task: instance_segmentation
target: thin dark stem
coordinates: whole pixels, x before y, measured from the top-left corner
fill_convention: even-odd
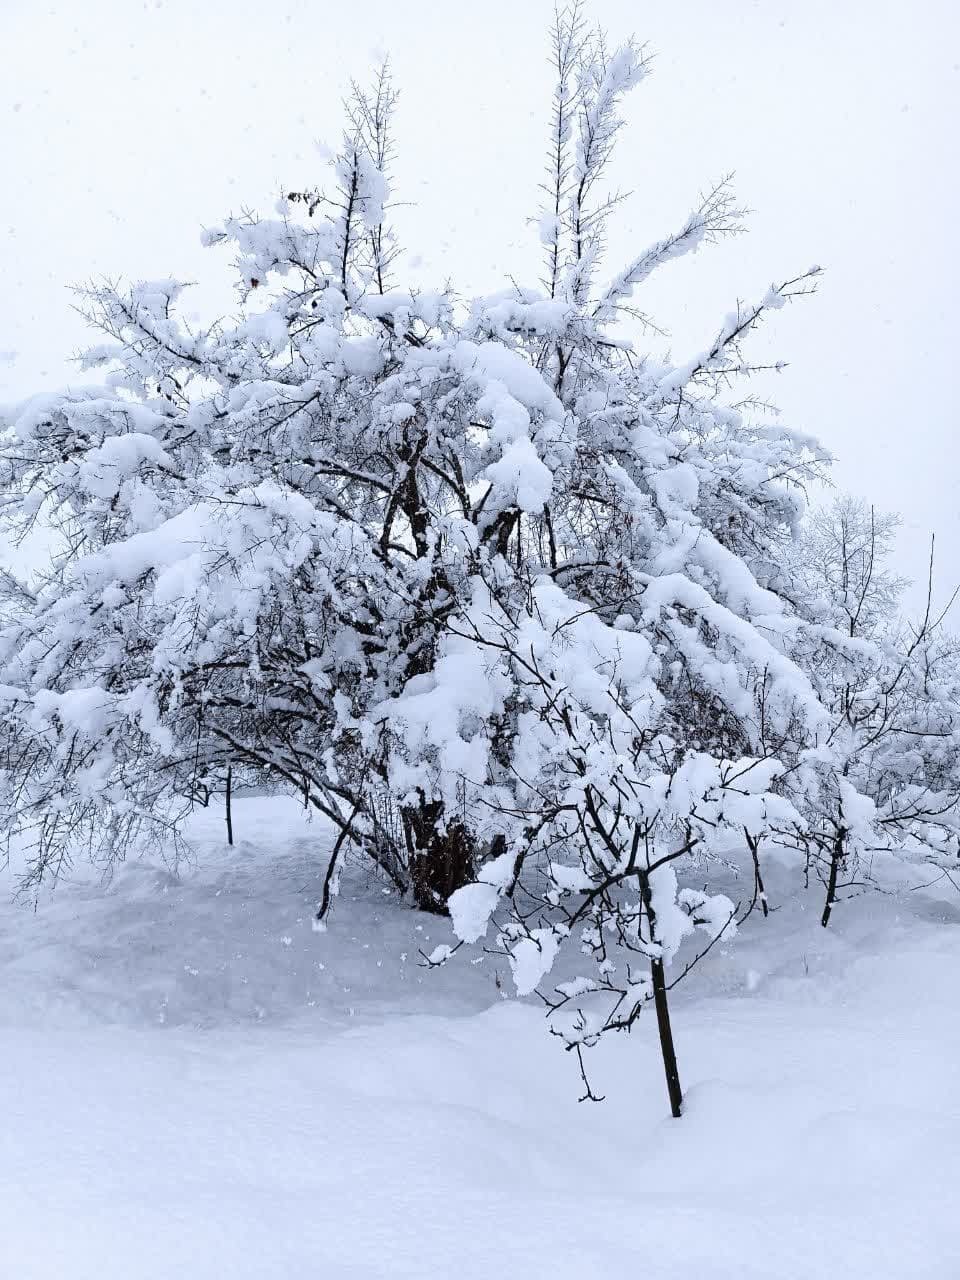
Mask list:
[[[233,846],[234,842],[233,824],[232,817],[232,764],[227,766],[225,796],[225,806],[227,837],[227,842],[229,846]]]

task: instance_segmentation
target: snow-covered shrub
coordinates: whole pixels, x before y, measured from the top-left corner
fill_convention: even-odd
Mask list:
[[[942,609],[933,608],[933,547],[925,612],[913,623],[902,616],[900,599],[908,583],[889,567],[899,518],[874,511],[861,501],[843,495],[809,516],[789,558],[788,593],[797,611],[809,621],[807,636],[813,647],[803,658],[831,720],[817,767],[818,784],[809,790],[800,843],[826,890],[821,923],[828,925],[836,901],[873,887],[872,862],[877,855],[892,855],[928,864],[948,875],[956,869],[960,835],[958,752],[960,745],[960,678],[955,641],[943,628],[952,600]]]
[[[651,273],[741,228],[727,182],[714,186],[680,226],[609,276],[604,261],[606,225],[618,202],[602,191],[626,96],[650,71],[648,55],[631,42],[611,52],[575,6],[556,17],[548,176],[538,221],[542,280],[469,300],[398,284],[399,250],[389,222],[395,93],[386,70],[348,101],[348,126],[326,187],[287,193],[274,217],[234,216],[205,237],[235,250],[239,314],[197,328],[182,318],[182,282],[99,283],[80,291],[87,316],[104,340],[84,356],[84,368],[104,370],[102,385],[35,397],[7,416],[0,453],[5,525],[15,535],[44,527],[50,559],[28,582],[5,578],[0,654],[6,828],[33,836],[37,878],[83,844],[114,858],[146,827],[168,841],[180,815],[233,767],[248,779],[294,791],[338,829],[319,915],[328,911],[347,849],[360,849],[423,908],[450,911],[461,939],[480,939],[492,916],[521,993],[542,986],[560,949],[580,947],[592,969],[548,996],[553,1027],[578,1054],[605,1030],[630,1027],[649,996],[656,1003],[674,1111],[681,1099],[669,1035],[666,967],[696,928],[712,943],[736,928],[734,903],[704,887],[734,841],[756,852],[766,838],[807,840],[826,796],[838,795],[844,831],[876,831],[878,797],[859,790],[819,666],[824,650],[850,660],[858,638],[790,592],[783,568],[804,512],[804,489],[827,462],[813,438],[769,421],[730,390],[750,369],[742,345],[767,316],[816,285],[817,267],[770,286],[753,305],[738,304],[702,350],[671,364],[637,347],[637,293]]]

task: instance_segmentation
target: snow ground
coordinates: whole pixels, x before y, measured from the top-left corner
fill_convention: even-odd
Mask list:
[[[718,948],[676,993],[675,1026],[688,1104],[682,1121],[669,1119],[651,1020],[591,1055],[592,1077],[608,1101],[578,1106],[575,1065],[547,1035],[536,1004],[502,999],[495,958],[457,957],[440,972],[418,968],[418,950],[450,939],[447,924],[406,909],[364,877],[336,906],[329,933],[309,927],[328,841],[291,803],[261,798],[237,802],[238,848],[223,847],[219,813],[205,811],[193,826],[198,861],[174,874],[149,859],[124,866],[107,887],[80,873],[32,908],[0,897],[0,1086],[4,1106],[0,1140],[0,1276],[5,1280],[259,1280],[303,1274],[345,1280],[537,1280],[635,1275],[665,1280],[922,1280],[960,1277],[960,1071],[960,904],[930,892],[858,899],[837,910],[835,931],[819,929],[817,898],[786,897],[787,879],[771,874],[771,898],[783,908],[771,922],[755,917],[721,955]]]

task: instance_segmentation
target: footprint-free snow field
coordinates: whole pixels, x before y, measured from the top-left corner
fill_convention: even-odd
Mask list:
[[[237,803],[238,846],[223,846],[220,811],[206,810],[189,829],[195,856],[173,871],[156,858],[128,862],[106,885],[79,871],[34,904],[5,901],[0,912],[0,1081],[4,1115],[0,1135],[0,1275],[6,1280],[259,1280],[306,1275],[343,1280],[581,1280],[629,1275],[668,1280],[950,1280],[960,1274],[960,1071],[960,906],[938,890],[866,897],[844,904],[829,932],[818,927],[818,893],[803,895],[787,876],[774,950],[758,913],[677,990],[674,1019],[687,1106],[680,1122],[669,1117],[651,1012],[629,1036],[602,1045],[587,1060],[603,1104],[580,1104],[577,1065],[547,1033],[538,1002],[506,999],[510,974],[495,955],[465,948],[440,970],[422,968],[421,953],[451,939],[447,922],[412,911],[361,874],[321,935],[310,928],[329,841],[291,802],[253,797]]]

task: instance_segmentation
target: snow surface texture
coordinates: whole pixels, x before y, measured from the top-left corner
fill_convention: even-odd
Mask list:
[[[631,1036],[605,1042],[587,1057],[605,1104],[579,1105],[575,1064],[548,1035],[536,1004],[502,999],[511,982],[505,963],[465,947],[440,971],[419,967],[420,953],[454,941],[448,923],[399,907],[374,879],[358,881],[337,903],[326,934],[309,927],[329,841],[289,802],[259,798],[236,802],[237,848],[223,847],[222,810],[205,810],[192,827],[198,862],[174,874],[154,861],[129,863],[106,888],[79,874],[37,905],[0,905],[0,1084],[5,1106],[0,1138],[0,1276],[14,1280],[247,1280],[307,1274],[339,1280],[514,1280],[654,1276],[659,1280],[950,1279],[960,1274],[960,1227],[955,1202],[960,1160],[959,908],[927,892],[843,903],[830,932],[819,929],[817,897],[783,899],[789,881],[771,869],[768,890],[780,913],[766,923],[758,914],[675,993],[675,1027],[687,1100],[682,1121],[669,1119],[651,1012]]]

